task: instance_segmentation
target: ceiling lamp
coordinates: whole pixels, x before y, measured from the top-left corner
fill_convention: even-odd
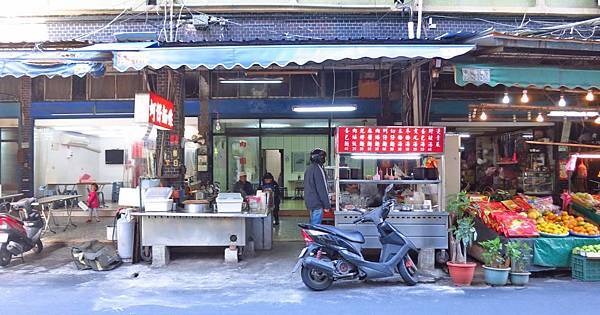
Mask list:
[[[220,78],[219,83],[224,84],[278,84],[283,83],[283,79],[279,78],[273,78],[271,79],[265,78],[263,79],[221,79]]]
[[[485,112],[482,110],[480,117],[480,120],[485,121],[487,120],[487,116]]]
[[[540,122],[544,122],[544,118],[542,114],[540,113],[539,112],[537,118],[536,116],[536,121],[542,123]]]
[[[508,93],[505,92],[503,97],[502,99],[502,103],[507,104],[511,103],[510,102],[510,99]]]
[[[561,93],[560,98],[558,102],[558,106],[561,107],[565,107],[567,105],[566,101],[564,97]]]
[[[527,94],[527,90],[523,90],[521,98],[521,102],[523,103],[527,103],[529,102],[529,98]]]
[[[588,92],[585,97],[586,100],[589,101],[593,101],[594,99],[594,95],[592,91],[593,90],[588,90]]]
[[[304,113],[309,113],[330,112],[347,112],[354,111],[358,108],[357,107],[356,105],[345,105],[341,106],[295,106],[291,109],[295,112]]]

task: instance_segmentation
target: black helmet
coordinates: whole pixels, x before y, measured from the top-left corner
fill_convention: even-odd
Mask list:
[[[317,163],[322,165],[325,163],[327,154],[326,153],[325,151],[319,148],[314,148],[310,153],[310,161],[313,163]]]

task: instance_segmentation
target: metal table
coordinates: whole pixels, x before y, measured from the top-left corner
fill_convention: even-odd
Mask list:
[[[98,186],[98,192],[102,192],[105,186],[108,185],[112,185],[112,182],[82,182],[72,183],[65,182],[63,183],[58,182],[54,183],[48,183],[45,185],[50,186],[55,186],[57,191],[59,195],[67,195],[69,191],[70,192],[73,191],[77,191],[77,187],[81,185],[89,185],[93,183],[96,183]],[[102,198],[100,207],[105,207],[105,198]]]
[[[193,213],[171,212],[139,212],[131,213],[132,216],[139,217],[141,221],[141,240],[142,246],[153,246],[153,253],[155,248],[161,248],[160,252],[168,252],[168,247],[174,246],[225,247],[235,244],[239,252],[243,251],[249,240],[253,241],[256,249],[271,250],[272,242],[272,218],[269,211],[255,213]]]
[[[63,231],[66,231],[70,226],[77,227],[72,221],[72,211],[74,207],[72,202],[71,206],[67,201],[72,200],[76,201],[83,196],[81,195],[57,195],[53,196],[45,197],[37,199],[36,202],[32,203],[32,206],[40,206],[41,214],[45,221],[44,232],[49,231],[53,233],[57,233],[49,226],[50,218],[55,226],[59,226],[56,222],[55,218],[53,215],[53,204],[56,202],[62,202],[65,206],[67,213],[67,222],[65,226]],[[43,211],[45,210],[47,214]]]
[[[1,195],[0,198],[0,202],[13,202],[16,200],[14,199],[20,198],[24,196],[25,195],[21,193],[17,193],[15,194]]]

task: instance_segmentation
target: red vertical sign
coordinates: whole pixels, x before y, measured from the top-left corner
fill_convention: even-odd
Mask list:
[[[174,104],[158,95],[150,92],[149,94],[150,98],[149,111],[148,122],[158,127],[163,129],[172,130],[174,126]]]
[[[356,127],[338,127],[337,132],[337,149],[338,153],[444,153],[444,147],[445,127],[409,127],[387,126],[358,126]]]

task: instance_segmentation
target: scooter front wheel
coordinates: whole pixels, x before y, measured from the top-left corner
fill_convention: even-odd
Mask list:
[[[33,250],[35,254],[40,254],[42,252],[43,248],[43,243],[39,239],[34,243],[34,247]]]
[[[10,264],[12,257],[12,253],[9,252],[6,244],[2,244],[0,248],[0,266],[4,267]]]
[[[398,265],[398,270],[406,285],[411,286],[415,286],[418,282],[417,273],[417,269],[412,260],[407,254]]]
[[[312,290],[317,291],[322,291],[327,289],[331,286],[333,282],[333,278],[325,273],[315,268],[303,266],[301,271],[301,275],[303,282],[306,286]]]

